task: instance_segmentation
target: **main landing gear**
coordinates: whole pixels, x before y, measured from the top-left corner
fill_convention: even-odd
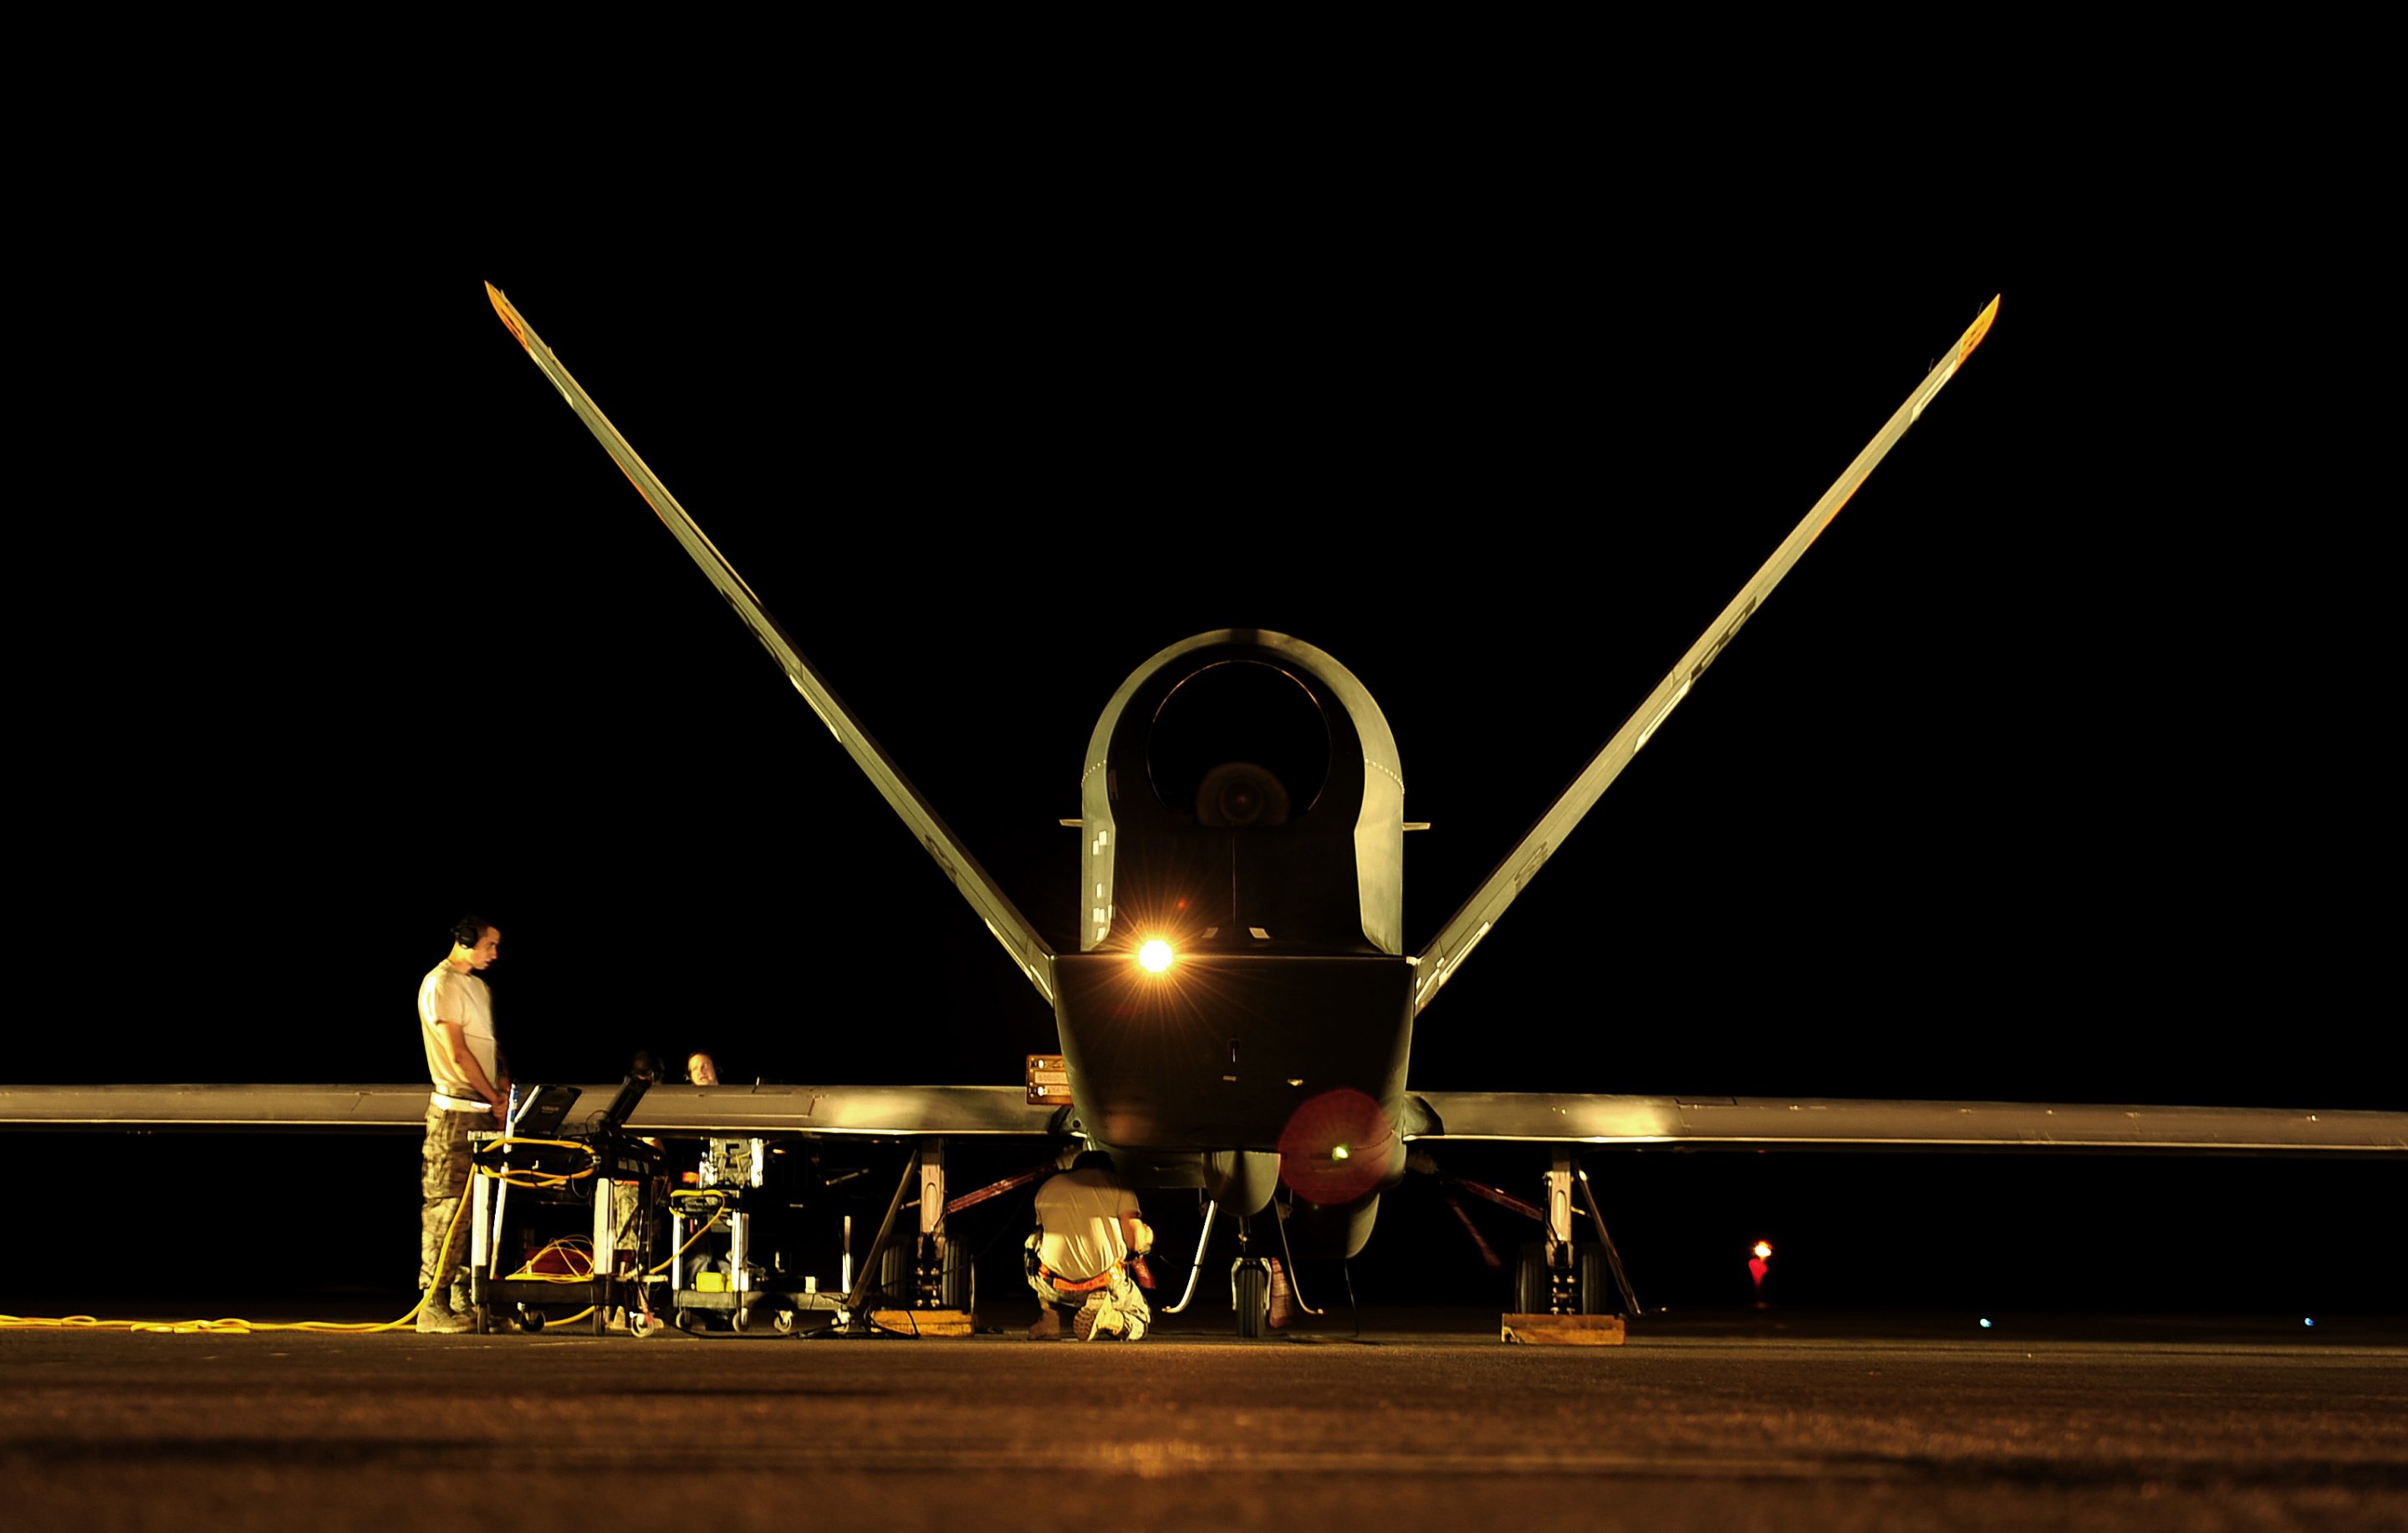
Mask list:
[[[1523,1245],[1515,1271],[1514,1313],[1524,1315],[1612,1314],[1613,1297],[1621,1298],[1623,1313],[1636,1317],[1642,1310],[1624,1271],[1586,1174],[1568,1149],[1557,1147],[1546,1181],[1546,1203],[1541,1212],[1544,1239]],[[1597,1229],[1598,1244],[1576,1247],[1572,1236],[1573,1196],[1579,1196]],[[1616,1294],[1608,1294],[1606,1281],[1609,1272]]]

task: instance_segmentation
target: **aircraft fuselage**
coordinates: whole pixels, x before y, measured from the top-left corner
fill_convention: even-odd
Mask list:
[[[1367,1096],[1394,1117],[1401,1109],[1412,1029],[1412,968],[1403,957],[1382,954],[1182,954],[1165,974],[1149,974],[1125,952],[1099,952],[1057,959],[1057,1022],[1082,1125],[1091,1135],[1117,1150],[1236,1149],[1271,1151],[1297,1143],[1289,1134],[1299,1110],[1338,1092]]]
[[[1367,689],[1330,655],[1298,639],[1260,630],[1219,630],[1171,645],[1136,669],[1107,706],[1092,737],[1082,779],[1082,951],[1054,959],[1054,1004],[1069,1083],[1082,1128],[1132,1172],[1155,1182],[1197,1184],[1251,1212],[1279,1179],[1313,1204],[1354,1204],[1402,1178],[1406,1069],[1414,1008],[1412,961],[1401,954],[1402,780],[1392,733]],[[1149,942],[1168,956],[1155,967],[1140,961]]]

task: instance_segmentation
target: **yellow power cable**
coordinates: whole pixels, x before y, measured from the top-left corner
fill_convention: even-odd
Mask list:
[[[102,1321],[87,1314],[41,1319],[0,1314],[0,1328],[50,1328],[78,1330],[123,1330],[131,1333],[236,1335],[276,1331],[296,1331],[333,1334],[366,1335],[395,1330],[411,1325],[434,1292],[432,1283],[410,1311],[397,1320],[386,1323],[337,1323],[329,1322],[264,1323],[236,1318],[171,1322],[136,1321]],[[457,1200],[452,1224],[447,1229],[441,1254],[446,1256],[470,1198],[465,1186]]]
[[[688,1250],[724,1215],[724,1207],[713,1212],[710,1220],[695,1230],[672,1255],[645,1272],[646,1277],[656,1276],[669,1268],[675,1260]],[[513,1279],[564,1282],[573,1282],[590,1280],[572,1277],[558,1277],[534,1273],[528,1268],[522,1268],[521,1272],[513,1275]],[[547,1325],[568,1325],[591,1318],[595,1306],[589,1305],[585,1309],[557,1320],[546,1321]],[[582,1238],[564,1237],[544,1250],[561,1249],[565,1254],[574,1253],[574,1247],[567,1243]]]
[[[724,1216],[725,1210],[724,1206],[712,1213],[711,1218],[696,1229],[672,1255],[648,1270],[646,1276],[657,1275],[667,1268],[675,1260],[688,1250]]]
[[[173,1322],[139,1321],[105,1321],[84,1314],[57,1317],[24,1317],[0,1313],[0,1329],[40,1328],[77,1330],[122,1330],[130,1333],[235,1335],[293,1331],[365,1336],[411,1327],[435,1290],[430,1284],[411,1310],[394,1321],[380,1323],[341,1323],[330,1322],[263,1323],[235,1317]],[[494,1142],[506,1146],[551,1147],[583,1152],[590,1157],[584,1169],[572,1173],[505,1171],[472,1164],[472,1171],[517,1186],[540,1189],[555,1188],[595,1175],[590,1147],[571,1141],[503,1139]],[[437,1264],[438,1273],[471,1198],[466,1186],[456,1199],[455,1211]],[[591,1306],[562,1325],[591,1316]],[[708,1224],[695,1232],[695,1239],[711,1225]],[[550,1281],[579,1282],[587,1279],[561,1279]]]
[[[566,1283],[591,1281],[594,1275],[595,1262],[591,1242],[588,1238],[572,1236],[555,1239],[532,1255],[519,1269],[508,1275],[508,1281],[522,1281]],[[566,1266],[582,1262],[584,1271],[548,1272],[537,1270],[536,1264],[556,1254]]]
[[[573,1182],[595,1177],[596,1168],[591,1147],[572,1141],[502,1139],[487,1146],[486,1153],[497,1148],[538,1147],[558,1148],[585,1153],[589,1160],[581,1170],[570,1173],[498,1169],[480,1165],[475,1168],[479,1173],[505,1182],[509,1185],[539,1189],[557,1189]]]

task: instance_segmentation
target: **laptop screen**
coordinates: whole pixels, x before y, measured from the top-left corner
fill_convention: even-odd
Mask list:
[[[632,1113],[648,1088],[649,1082],[633,1075],[626,1077],[618,1092],[599,1118],[587,1125],[586,1132],[593,1134],[615,1132]]]
[[[511,1137],[537,1139],[557,1138],[563,1122],[580,1093],[580,1088],[563,1085],[538,1085],[523,1098],[510,1127]]]

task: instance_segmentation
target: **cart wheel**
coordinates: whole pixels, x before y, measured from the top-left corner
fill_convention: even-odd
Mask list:
[[[674,1324],[679,1330],[691,1333],[694,1329],[695,1314],[689,1310],[681,1307],[674,1313]]]
[[[796,1330],[797,1324],[797,1314],[794,1310],[781,1308],[775,1311],[773,1324],[776,1333],[781,1336],[791,1336]]]
[[[593,1334],[596,1336],[604,1336],[609,1333],[609,1307],[602,1304],[597,1304],[593,1307],[593,1312],[591,1322]]]
[[[519,1329],[527,1334],[537,1334],[542,1332],[547,1319],[541,1311],[522,1306],[519,1318]]]
[[[628,1318],[630,1335],[636,1339],[642,1340],[654,1336],[666,1327],[658,1318],[638,1311],[631,1311]]]
[[[492,1316],[490,1307],[484,1304],[472,1305],[473,1334],[480,1335],[493,1334]]]
[[[736,1332],[742,1333],[750,1329],[751,1320],[749,1310],[739,1303],[730,1313],[730,1326]]]

